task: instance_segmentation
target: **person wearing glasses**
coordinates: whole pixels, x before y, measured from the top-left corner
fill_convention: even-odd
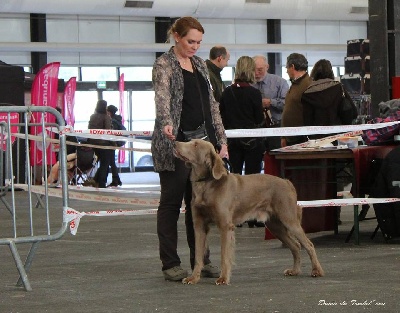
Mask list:
[[[285,105],[285,98],[289,88],[289,86],[286,80],[280,76],[268,73],[269,66],[267,58],[262,55],[257,55],[253,57],[256,65],[255,74],[256,83],[252,85],[261,91],[262,97],[262,101],[265,112],[270,117],[273,127],[280,127],[282,117],[282,113]],[[266,150],[268,151],[282,147],[281,146],[279,137],[271,137],[266,139]]]

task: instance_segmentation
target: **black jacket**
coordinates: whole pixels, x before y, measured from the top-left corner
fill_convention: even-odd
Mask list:
[[[346,98],[349,99],[351,105],[349,110],[343,110],[343,95],[341,83],[330,79],[321,79],[311,83],[311,85],[303,92],[301,100],[303,107],[303,118],[305,126],[319,126],[342,125],[347,125],[352,124],[352,122],[357,116],[357,109],[347,92],[345,91]]]
[[[341,83],[330,79],[322,79],[312,82],[310,86],[303,92],[301,100],[303,108],[303,116],[304,126],[323,126],[346,125],[351,125],[354,119],[356,119],[358,114],[357,109],[349,95],[343,88]],[[325,133],[307,136],[312,139],[316,139],[326,137]],[[344,92],[345,100],[343,94]]]
[[[107,105],[106,101],[105,104],[99,101],[96,107],[95,112],[95,113],[90,116],[90,119],[88,125],[88,129],[111,129],[112,125],[111,122],[111,118],[107,115],[106,110]],[[111,142],[103,139],[90,139],[89,138],[88,143],[98,145],[106,146],[111,145],[115,145]]]
[[[225,129],[248,129],[257,128],[263,125],[264,121],[261,92],[259,90],[248,84],[240,86],[242,85],[235,83],[226,88],[222,94],[220,104],[220,110],[222,119]]]
[[[126,129],[123,124],[122,121],[122,116],[120,115],[115,114],[112,118],[112,129],[115,130],[124,130]]]

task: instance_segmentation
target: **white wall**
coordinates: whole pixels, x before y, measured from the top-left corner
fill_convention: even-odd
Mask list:
[[[111,43],[117,45],[121,43],[142,43],[146,44],[155,42],[155,27],[153,18],[105,17],[47,15],[47,41],[54,43],[58,42],[79,43]],[[282,20],[282,44],[345,44],[347,40],[359,38],[367,38],[367,22],[326,21]],[[267,29],[266,20],[218,19],[199,19],[205,29],[203,43],[212,44],[265,44],[267,40]],[[138,65],[151,66],[155,58],[155,53],[130,53],[48,52],[48,62],[60,61],[62,65],[81,66],[89,65],[120,66],[133,66]],[[29,23],[29,15],[8,15],[2,14],[0,18],[0,42],[30,42]],[[305,54],[309,61],[310,66],[322,57],[330,60],[334,66],[343,66],[345,53],[323,53],[299,51],[292,51]],[[30,52],[4,52],[0,50],[0,60],[11,64],[30,65]],[[234,66],[238,58],[247,53],[232,53],[229,66]],[[208,58],[208,51],[199,51],[199,57]],[[287,56],[290,52],[284,52],[282,57],[283,66]],[[248,55],[256,54],[250,51]]]
[[[29,31],[30,27],[29,14],[0,14],[0,42],[30,42],[30,33]],[[0,50],[0,60],[7,63],[11,64],[15,64],[26,65],[30,64],[30,53],[22,52],[6,52]]]
[[[203,43],[220,45],[229,44],[263,44],[267,43],[267,24],[266,20],[254,20],[232,19],[225,19],[221,20],[213,19],[199,19],[205,30],[205,33],[203,37]],[[229,64],[229,66],[234,66],[237,60],[241,56],[246,54],[244,53],[231,53]],[[198,53],[199,56],[205,59],[208,59],[208,51]],[[256,53],[249,51],[248,55],[252,56]]]
[[[99,18],[80,16],[64,18],[49,15],[47,21],[47,42],[54,42],[89,43],[113,43],[117,45],[120,43],[154,43],[155,39],[155,27],[153,18],[145,18],[141,19],[137,18],[115,17],[103,17]],[[155,57],[154,53],[147,54],[139,53],[132,54],[122,53],[91,53],[87,52],[77,53],[70,53],[48,52],[48,62],[60,61],[64,65],[113,65],[115,66],[152,65]]]
[[[367,38],[367,22],[328,21],[305,21],[295,20],[297,21],[282,20],[281,25],[282,44],[346,44],[347,40],[356,39],[363,39]],[[323,53],[299,51],[295,51],[293,52],[303,53],[307,58],[311,67],[316,61],[322,58],[330,60],[333,66],[344,66],[344,57],[346,56],[346,52],[342,53]],[[282,54],[282,61],[284,64],[287,57],[290,53],[286,52]]]

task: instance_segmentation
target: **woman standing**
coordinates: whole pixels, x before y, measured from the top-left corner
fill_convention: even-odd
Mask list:
[[[161,195],[157,215],[157,229],[159,240],[160,257],[162,264],[163,275],[166,280],[179,281],[188,276],[188,272],[180,266],[181,262],[177,252],[177,244],[178,240],[177,223],[183,198],[186,205],[185,221],[187,234],[187,239],[190,250],[190,257],[191,267],[194,268],[195,246],[193,224],[190,204],[192,193],[189,179],[190,169],[185,166],[184,162],[173,155],[174,140],[184,141],[183,131],[195,130],[204,124],[210,141],[215,145],[221,146],[220,155],[226,157],[227,153],[226,137],[220,115],[218,104],[215,100],[210,86],[207,67],[204,61],[195,55],[200,46],[204,32],[202,25],[193,17],[182,17],[175,21],[168,32],[168,36],[174,39],[175,45],[155,61],[153,68],[153,82],[155,93],[156,117],[151,147],[155,172],[159,173],[161,189]],[[202,275],[212,277],[219,277],[219,269],[211,264],[208,252],[204,260]]]
[[[330,61],[325,59],[321,59],[315,63],[310,75],[312,82],[310,86],[305,90],[301,98],[301,102],[303,107],[303,120],[305,126],[319,126],[342,125],[349,125],[358,115],[357,109],[353,102],[341,83],[334,80],[334,75]],[[344,186],[351,182],[341,178],[337,184],[338,191],[342,191]],[[326,137],[326,134],[320,135],[310,135],[309,138],[316,139]],[[337,212],[337,223],[341,225],[340,214],[340,206]],[[344,106],[343,97],[349,98],[348,105]]]
[[[255,82],[255,62],[252,57],[242,56],[237,60],[234,83],[226,88],[221,96],[220,107],[221,115],[225,129],[251,129],[263,127],[265,120],[262,103],[262,96],[260,91],[251,85]],[[260,138],[233,138],[228,140],[230,161],[234,173],[242,174],[243,166],[245,166],[244,173],[246,174],[260,173],[263,155],[265,151],[265,147]]]
[[[304,92],[301,98],[301,102],[303,107],[303,120],[305,126],[319,126],[342,125],[350,125],[357,116],[357,109],[350,97],[340,82],[334,80],[334,75],[330,61],[325,59],[321,59],[315,63],[310,75],[313,81],[309,87]],[[343,96],[349,99],[349,107],[343,107]],[[313,139],[325,137],[325,135],[308,136]]]
[[[111,163],[111,159],[114,158],[114,150],[111,149],[95,148],[95,154],[97,155],[100,165],[95,175],[95,180],[98,184],[98,188],[106,188],[107,177],[108,175],[108,170]],[[104,100],[98,100],[95,110],[94,114],[91,115],[89,120],[88,129],[111,129],[112,125],[111,118],[107,114],[106,107],[107,109],[107,102]],[[112,142],[107,140],[101,139],[88,139],[88,143],[100,146],[111,146],[116,145]]]

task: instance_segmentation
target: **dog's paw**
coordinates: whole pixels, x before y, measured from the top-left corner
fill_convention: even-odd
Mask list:
[[[215,284],[218,285],[229,285],[229,281],[226,279],[222,277],[220,277],[216,280]]]
[[[199,280],[192,276],[185,278],[182,280],[183,285],[184,284],[188,284],[188,285],[192,284],[196,284]]]
[[[311,273],[311,276],[314,277],[320,277],[324,276],[324,273],[322,269],[313,269]]]
[[[284,275],[287,276],[297,276],[300,272],[296,270],[292,269],[287,269],[284,271]]]

